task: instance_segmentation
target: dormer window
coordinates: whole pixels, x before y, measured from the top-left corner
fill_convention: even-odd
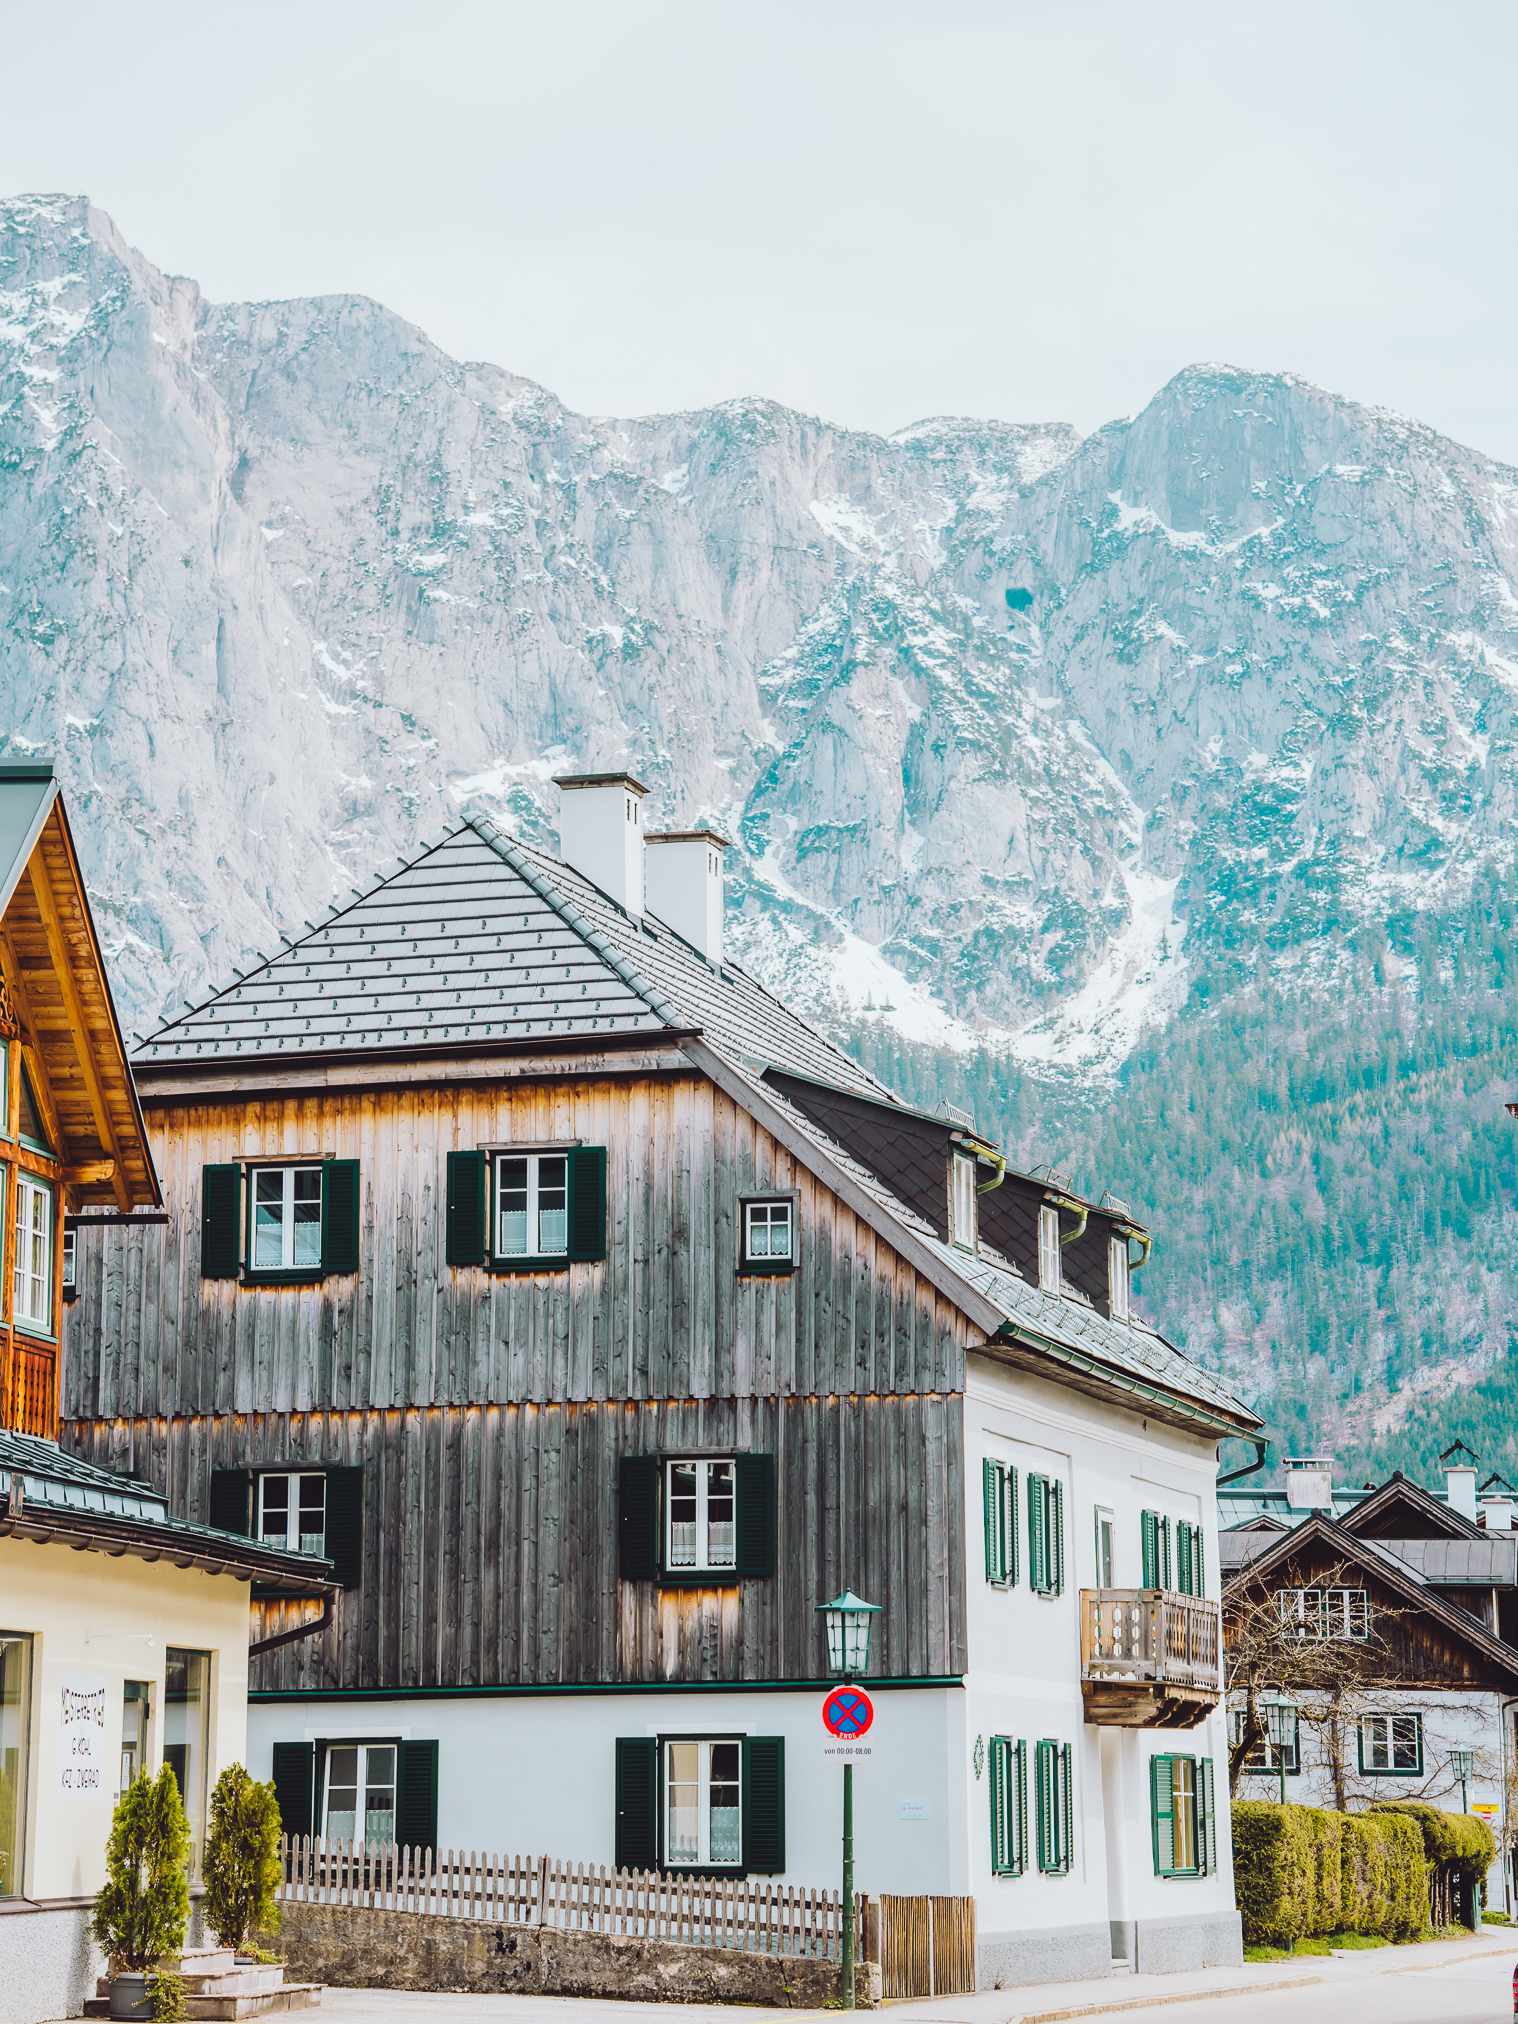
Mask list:
[[[1043,1290],[1054,1293],[1061,1292],[1062,1280],[1060,1245],[1059,1211],[1051,1206],[1040,1207],[1038,1223],[1039,1283]]]
[[[1127,1237],[1113,1237],[1109,1244],[1109,1290],[1111,1319],[1127,1322],[1130,1314],[1130,1269]]]
[[[973,1157],[956,1153],[951,1160],[950,1233],[952,1244],[973,1252],[976,1248],[976,1163]]]

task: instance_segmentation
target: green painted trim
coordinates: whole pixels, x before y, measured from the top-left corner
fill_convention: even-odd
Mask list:
[[[744,1259],[736,1266],[736,1277],[741,1278],[780,1277],[793,1276],[798,1268],[795,1261],[779,1260],[768,1261]]]
[[[454,1699],[483,1699],[607,1695],[758,1693],[767,1692],[827,1693],[839,1685],[838,1678],[792,1680],[596,1683],[479,1687],[408,1687],[353,1689],[262,1690],[249,1692],[249,1703],[285,1703],[315,1701],[372,1702]],[[863,1684],[870,1693],[899,1690],[963,1688],[964,1676],[927,1676],[919,1678],[866,1679]]]
[[[322,1283],[327,1274],[319,1267],[253,1271],[245,1266],[241,1270],[239,1283],[245,1286],[267,1286],[310,1285]]]
[[[577,1261],[570,1258],[566,1252],[544,1256],[499,1258],[492,1256],[485,1261],[488,1271],[498,1276],[512,1276],[553,1272],[564,1273]]]

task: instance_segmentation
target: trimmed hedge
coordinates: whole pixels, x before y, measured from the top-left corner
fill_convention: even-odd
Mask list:
[[[1235,1802],[1231,1809],[1236,1898],[1246,1944],[1283,1946],[1300,1939],[1345,1931],[1402,1940],[1421,1931],[1427,1919],[1428,1867],[1419,1823],[1387,1813],[1351,1815],[1291,1804]]]
[[[1431,1865],[1448,1864],[1482,1877],[1496,1859],[1495,1837],[1486,1822],[1474,1814],[1454,1814],[1418,1801],[1388,1801],[1378,1803],[1372,1810],[1376,1814],[1405,1816],[1414,1820],[1420,1828],[1424,1852]]]

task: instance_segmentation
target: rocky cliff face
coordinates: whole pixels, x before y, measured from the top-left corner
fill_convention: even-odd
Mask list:
[[[219,307],[153,267],[84,199],[39,197],[0,204],[0,709],[10,752],[51,751],[64,778],[129,1024],[324,910],[475,798],[529,835],[554,826],[553,771],[628,765],[655,789],[655,822],[714,821],[734,837],[735,930],[751,961],[791,996],[943,1045],[1008,1035],[1028,1062],[1111,1063],[1183,994],[1198,956],[1330,964],[1344,929],[1449,899],[1511,836],[1518,653],[1518,475],[1412,424],[1291,380],[1207,367],[1182,372],[1141,415],[1082,442],[1068,428],[936,419],[879,439],[747,398],[695,413],[623,421],[581,417],[505,369],[450,360],[411,325],[358,297]]]

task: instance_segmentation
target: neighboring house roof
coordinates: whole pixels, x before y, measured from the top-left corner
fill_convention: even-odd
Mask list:
[[[161,1203],[140,1108],[82,875],[59,790],[48,763],[0,765],[0,1030],[19,1039],[29,1082],[54,1152],[64,1166],[70,1203],[112,1203],[123,1212]]]
[[[1380,1487],[1362,1498],[1344,1522],[1348,1530],[1365,1537],[1478,1539],[1484,1536],[1478,1527],[1442,1499],[1434,1496],[1398,1470]]]
[[[336,1587],[332,1562],[170,1516],[167,1498],[136,1479],[91,1464],[43,1439],[0,1431],[0,1535],[60,1544],[232,1575],[294,1598],[321,1594]]]
[[[914,1122],[922,1119],[850,1056],[798,1018],[735,961],[716,968],[652,913],[636,922],[577,871],[475,814],[444,841],[241,979],[152,1034],[135,1057],[140,1070],[178,1077],[258,1062],[385,1053],[536,1050],[573,1042],[601,1048],[674,1041],[847,1199],[1015,1359],[1014,1346],[1036,1366],[1089,1390],[1116,1391],[1162,1417],[1223,1434],[1252,1429],[1260,1422],[1218,1381],[1141,1323],[1107,1322],[1084,1302],[1041,1293],[994,1253],[979,1258],[949,1245],[889,1186],[889,1177],[854,1158],[786,1092],[785,1079],[850,1091]]]
[[[1374,1544],[1397,1558],[1432,1585],[1487,1588],[1518,1586],[1518,1536],[1508,1534],[1444,1540],[1376,1538]]]
[[[1372,1575],[1406,1604],[1425,1612],[1447,1632],[1509,1675],[1511,1683],[1518,1687],[1518,1653],[1457,1603],[1450,1601],[1392,1550],[1393,1542],[1361,1538],[1317,1512],[1288,1534],[1278,1535],[1226,1581],[1226,1588],[1242,1589],[1246,1583],[1268,1589],[1280,1577],[1296,1572],[1317,1546],[1336,1565],[1353,1567]]]

